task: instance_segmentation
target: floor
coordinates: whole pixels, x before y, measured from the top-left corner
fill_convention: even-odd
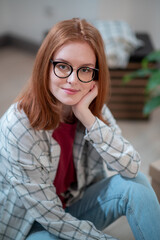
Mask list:
[[[8,48],[1,48],[0,51],[0,117],[5,112],[17,95],[24,85],[31,74],[34,61],[36,55],[21,50],[10,47]],[[154,111],[149,120],[141,121],[131,121],[123,120],[117,121],[123,132],[123,136],[131,142],[141,155],[142,161],[141,171],[146,174],[149,180],[151,179],[148,172],[150,163],[159,159],[160,153],[160,145],[159,141],[160,137],[160,129],[159,125],[160,121],[160,108]],[[121,240],[133,240],[134,238],[125,217],[121,217],[121,218],[111,225],[105,230],[108,233],[113,235]]]

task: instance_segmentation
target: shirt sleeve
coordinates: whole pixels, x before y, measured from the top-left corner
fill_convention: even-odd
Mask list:
[[[108,125],[106,124],[102,121],[97,118],[95,122],[89,132],[86,133],[85,139],[91,142],[91,143],[95,148],[104,160],[106,163],[108,168],[112,170],[116,171],[122,175],[122,176],[130,178],[134,178],[137,174],[141,163],[139,154],[137,152],[133,147],[122,135],[121,130],[117,124],[111,113],[107,107],[103,107],[103,114],[108,123]]]
[[[110,236],[96,229],[92,223],[88,221],[79,220],[63,210],[61,202],[57,196],[54,188],[52,175],[54,171],[51,165],[48,164],[49,160],[49,154],[42,154],[41,151],[42,141],[35,141],[35,137],[30,129],[23,129],[20,122],[18,121],[12,128],[8,129],[8,135],[4,144],[3,154],[5,159],[5,166],[7,170],[6,177],[7,181],[11,186],[22,202],[26,211],[32,218],[38,222],[49,232],[61,239],[71,239],[75,240],[84,239],[88,240],[99,239],[110,239]],[[18,137],[15,135],[19,132]],[[40,161],[37,156],[42,159]],[[22,218],[21,212],[19,213],[21,217]],[[23,143],[26,143],[24,147]]]

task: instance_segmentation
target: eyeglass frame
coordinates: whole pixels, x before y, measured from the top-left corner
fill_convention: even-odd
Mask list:
[[[51,58],[50,61],[53,65],[54,74],[59,78],[66,78],[70,76],[74,70],[72,66],[69,64],[65,62],[59,61],[53,61]],[[76,70],[78,80],[84,83],[88,83],[94,80],[95,77],[98,73],[96,75],[96,71],[99,72],[99,69],[95,68],[87,67],[81,67]],[[67,64],[71,69],[71,71],[67,76],[63,77],[59,77],[55,72],[55,66],[59,63]],[[84,81],[79,78],[78,73],[82,68],[88,68],[94,70],[95,70],[95,74],[92,79],[88,81]],[[96,79],[95,80],[99,80],[97,79]]]

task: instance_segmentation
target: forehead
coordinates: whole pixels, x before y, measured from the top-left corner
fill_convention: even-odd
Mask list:
[[[57,59],[65,60],[72,63],[72,62],[77,63],[75,62],[84,63],[88,63],[95,64],[96,60],[96,57],[94,51],[90,45],[85,41],[71,41],[73,42],[68,42],[61,46],[55,53],[53,57],[54,57],[54,60]]]

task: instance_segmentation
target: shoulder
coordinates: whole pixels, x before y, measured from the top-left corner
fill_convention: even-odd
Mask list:
[[[4,141],[11,142],[14,144],[16,144],[18,146],[26,146],[27,148],[37,141],[40,141],[40,139],[46,141],[45,137],[46,139],[47,134],[45,134],[45,131],[35,131],[31,126],[28,118],[24,112],[23,110],[18,111],[17,105],[16,103],[10,106],[10,107],[0,120],[0,133],[3,138]]]
[[[4,133],[4,134],[8,136],[9,135],[13,135],[18,138],[18,136],[24,132],[24,129],[29,129],[30,126],[29,121],[26,115],[23,110],[19,111],[17,108],[17,104],[16,103],[10,106],[10,107],[2,117],[0,120],[0,131]]]

